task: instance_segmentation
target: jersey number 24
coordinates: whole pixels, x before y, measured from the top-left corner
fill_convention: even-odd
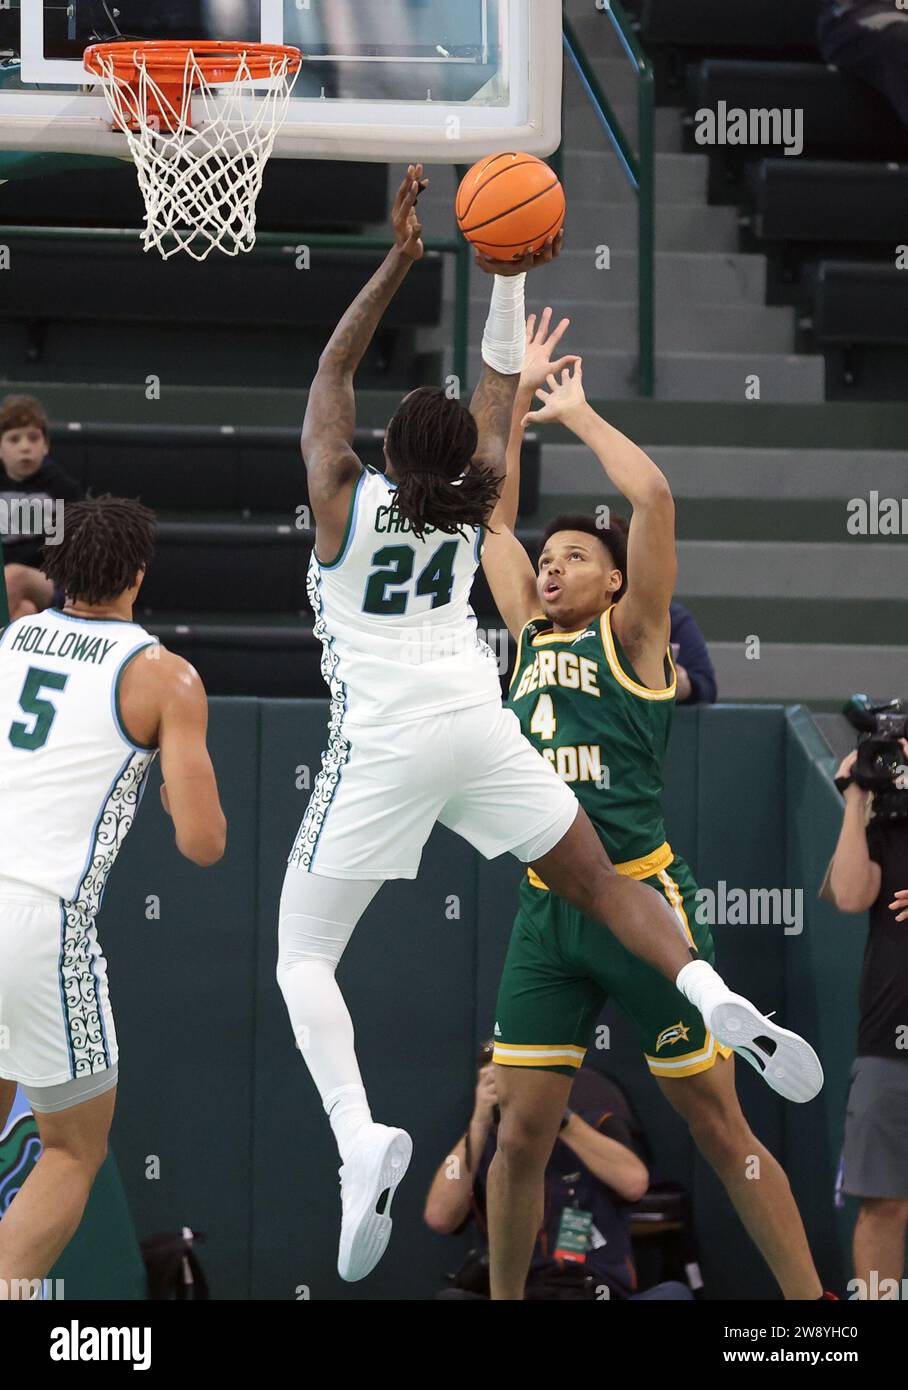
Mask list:
[[[362,611],[382,616],[400,616],[405,614],[411,595],[409,587],[415,564],[415,552],[411,546],[384,546],[374,553],[371,563],[379,567],[371,573],[367,582]],[[454,582],[454,567],[459,541],[453,540],[444,543],[436,550],[416,579],[415,594],[419,596],[432,596],[432,609],[450,603]]]

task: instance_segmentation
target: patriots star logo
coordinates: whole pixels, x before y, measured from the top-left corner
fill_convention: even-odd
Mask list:
[[[663,1046],[669,1046],[678,1042],[689,1040],[689,1028],[680,1021],[664,1030],[658,1036],[655,1051],[659,1052]]]

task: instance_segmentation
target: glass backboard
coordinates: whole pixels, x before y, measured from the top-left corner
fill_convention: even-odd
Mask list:
[[[21,27],[18,50],[0,65],[0,149],[47,150],[95,154],[125,154],[123,138],[112,131],[105,101],[81,63],[84,49],[92,43],[136,39],[220,39],[295,44],[305,57],[287,121],[275,147],[276,156],[396,160],[406,158],[463,164],[499,149],[521,148],[544,156],[560,143],[561,0],[309,0],[59,0],[18,0]]]

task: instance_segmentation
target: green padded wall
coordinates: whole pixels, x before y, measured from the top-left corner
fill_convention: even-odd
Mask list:
[[[396,1230],[404,1236],[396,1260],[383,1262],[370,1280],[345,1287],[335,1271],[340,1208],[337,1153],[314,1086],[296,1050],[276,976],[278,906],[286,859],[309,794],[295,789],[296,768],[306,766],[314,779],[325,737],[326,706],[313,702],[270,702],[261,705],[261,817],[258,846],[260,872],[254,1129],[255,1135],[251,1293],[256,1298],[294,1298],[302,1286],[311,1298],[424,1298],[465,1245],[435,1236],[421,1223],[422,1204],[432,1176],[465,1125],[472,1096],[470,1069],[474,1051],[476,869],[474,852],[448,832],[437,830],[425,854],[420,881],[389,883],[363,917],[338,973],[355,1022],[359,1058],[375,1119],[407,1128],[415,1138],[415,1154],[408,1179],[394,1199]],[[450,894],[460,897],[460,920],[447,920],[444,907]]]
[[[99,1171],[81,1225],[48,1277],[63,1282],[65,1299],[106,1301],[119,1300],[143,1300],[147,1298],[147,1276],[127,1199],[114,1157],[111,1152]]]
[[[339,1210],[336,1152],[315,1089],[294,1044],[275,977],[278,903],[285,862],[319,764],[327,720],[327,701],[212,700],[211,745],[230,828],[224,862],[204,872],[180,859],[159,802],[157,772],[105,899],[99,931],[108,959],[121,1048],[121,1088],[113,1141],[139,1237],[187,1224],[208,1234],[201,1252],[215,1298],[428,1298],[469,1247],[467,1237],[442,1238],[425,1229],[420,1214],[431,1177],[465,1127],[472,1103],[475,1045],[492,1030],[498,976],[514,912],[519,866],[507,857],[488,864],[446,830],[433,832],[416,883],[390,883],[369,908],[341,965],[339,978],[356,1023],[358,1051],[376,1119],[407,1126],[416,1140],[412,1172],[395,1199],[396,1235],[389,1256],[363,1285],[343,1286],[335,1273]],[[844,1224],[833,1217],[831,1190],[851,1048],[861,925],[811,908],[811,898],[835,838],[835,796],[825,778],[823,749],[811,724],[779,707],[718,707],[677,712],[667,768],[666,812],[670,841],[689,859],[703,887],[805,886],[809,926],[800,938],[771,927],[717,926],[718,966],[729,981],[818,1041],[829,1077],[824,1097],[806,1107],[784,1106],[745,1065],[738,1064],[741,1100],[755,1130],[788,1166],[828,1283],[846,1277]],[[693,1196],[704,1275],[716,1297],[774,1297],[775,1289],[719,1188],[645,1069],[633,1029],[609,1006],[610,1048],[591,1059],[626,1084],[654,1141],[659,1175],[684,1182]],[[146,916],[151,897],[160,900],[160,920]]]
[[[254,1071],[259,708],[254,701],[222,700],[212,712],[210,743],[229,826],[229,849],[222,863],[204,872],[180,857],[173,843],[173,826],[160,807],[158,764],[149,780],[139,818],[109,884],[98,928],[106,952],[121,1055],[118,1105],[112,1140],[140,1238],[187,1225],[208,1235],[200,1255],[209,1273],[212,1297],[246,1298],[249,1292],[249,1239],[253,1149],[251,1123]],[[160,900],[160,920],[147,917],[149,898]]]
[[[96,1178],[81,1224],[66,1249],[48,1275],[48,1299],[89,1300],[143,1300],[148,1296],[145,1269],[134,1226],[113,1153],[109,1153]],[[4,1213],[28,1178],[41,1152],[36,1122],[21,1091],[16,1095],[8,1122],[0,1128],[0,1214]]]

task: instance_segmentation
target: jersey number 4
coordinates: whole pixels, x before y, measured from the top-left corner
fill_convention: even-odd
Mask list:
[[[554,712],[554,705],[551,695],[541,694],[538,699],[530,723],[530,731],[539,736],[542,740],[547,742],[554,739],[557,727],[557,719]]]
[[[368,577],[362,611],[383,616],[400,616],[406,613],[411,594],[409,587],[415,564],[415,552],[411,546],[385,546],[375,552],[371,563],[379,567]],[[450,603],[454,582],[454,567],[459,541],[453,540],[441,545],[432,556],[416,580],[415,593],[418,597],[432,595],[432,609]]]
[[[63,691],[69,679],[68,675],[42,670],[38,668],[30,668],[18,703],[24,713],[34,716],[35,723],[30,727],[21,722],[13,722],[9,732],[9,741],[14,747],[28,751],[35,751],[45,745],[57,714],[56,706],[47,699],[39,698],[43,688],[59,691]]]

